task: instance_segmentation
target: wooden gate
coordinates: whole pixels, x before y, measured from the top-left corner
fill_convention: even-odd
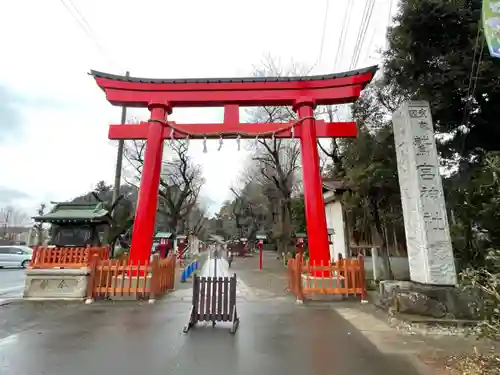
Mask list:
[[[184,329],[185,334],[198,322],[212,322],[213,327],[218,322],[232,322],[231,333],[235,333],[239,324],[239,318],[237,314],[236,303],[236,273],[231,277],[200,277],[194,275],[192,309],[188,324]]]

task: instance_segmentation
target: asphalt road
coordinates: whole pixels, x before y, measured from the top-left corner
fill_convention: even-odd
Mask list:
[[[17,298],[21,297],[24,289],[25,279],[25,269],[0,269],[0,302],[3,300]]]
[[[351,325],[335,312],[329,309],[299,307],[294,304],[270,300],[263,302],[241,302],[238,307],[241,323],[237,333],[233,336],[229,332],[229,325],[222,323],[213,328],[211,324],[200,324],[187,334],[181,332],[188,319],[190,304],[173,300],[168,297],[152,305],[99,303],[87,306],[83,305],[69,314],[56,313],[53,319],[33,322],[22,330],[0,339],[0,374],[19,375],[63,374],[72,375],[102,374],[111,375],[163,374],[168,375],[232,375],[245,374],[275,375],[279,374],[300,375],[310,374],[319,375],[414,375],[419,374],[403,357],[382,353]]]
[[[111,375],[163,374],[168,375],[255,375],[275,375],[279,374],[300,375],[417,375],[417,371],[405,357],[380,351],[372,342],[340,314],[327,306],[297,306],[292,298],[251,298],[252,288],[240,282],[238,286],[237,307],[241,322],[235,336],[229,333],[230,324],[199,324],[186,335],[181,332],[188,319],[191,306],[188,290],[178,290],[151,304],[145,303],[104,301],[89,305],[78,303],[39,303],[17,302],[0,307],[0,329],[3,324],[6,329],[0,337],[0,374],[19,375],[65,374],[70,375],[104,374]],[[219,261],[218,274],[229,272],[224,261]],[[208,260],[201,273],[210,273],[213,261]],[[21,314],[25,317],[21,323],[16,321]]]

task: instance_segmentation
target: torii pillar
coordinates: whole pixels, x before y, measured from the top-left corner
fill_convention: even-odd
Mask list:
[[[138,195],[138,200],[133,228],[133,234],[131,243],[130,264],[144,264],[148,262],[151,254],[152,238],[154,230],[157,208],[158,193],[160,180],[164,140],[163,133],[163,124],[167,119],[167,115],[172,113],[172,107],[167,103],[151,103],[147,106],[151,113],[150,120],[148,127],[144,161]]]
[[[314,116],[315,101],[309,98],[301,98],[292,106],[297,113],[299,118],[306,118],[301,125],[301,138],[300,136],[304,193],[304,200],[310,259],[311,265],[329,264],[330,259],[329,245],[326,218],[322,189],[322,180],[320,171],[319,158],[317,143],[316,126]]]

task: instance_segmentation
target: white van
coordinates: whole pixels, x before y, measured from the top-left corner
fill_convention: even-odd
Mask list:
[[[33,251],[30,247],[24,246],[10,245],[12,246],[0,246],[0,268],[8,267],[23,268],[28,267],[32,257]]]

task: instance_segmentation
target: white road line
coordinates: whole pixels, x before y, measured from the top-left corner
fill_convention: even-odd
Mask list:
[[[14,292],[19,292],[21,293],[24,289],[24,285],[18,285],[18,286],[1,289],[0,290],[0,296],[3,295],[8,294]]]
[[[15,298],[4,298],[6,299],[0,298],[0,306],[2,306],[8,304],[13,301],[17,299]]]

